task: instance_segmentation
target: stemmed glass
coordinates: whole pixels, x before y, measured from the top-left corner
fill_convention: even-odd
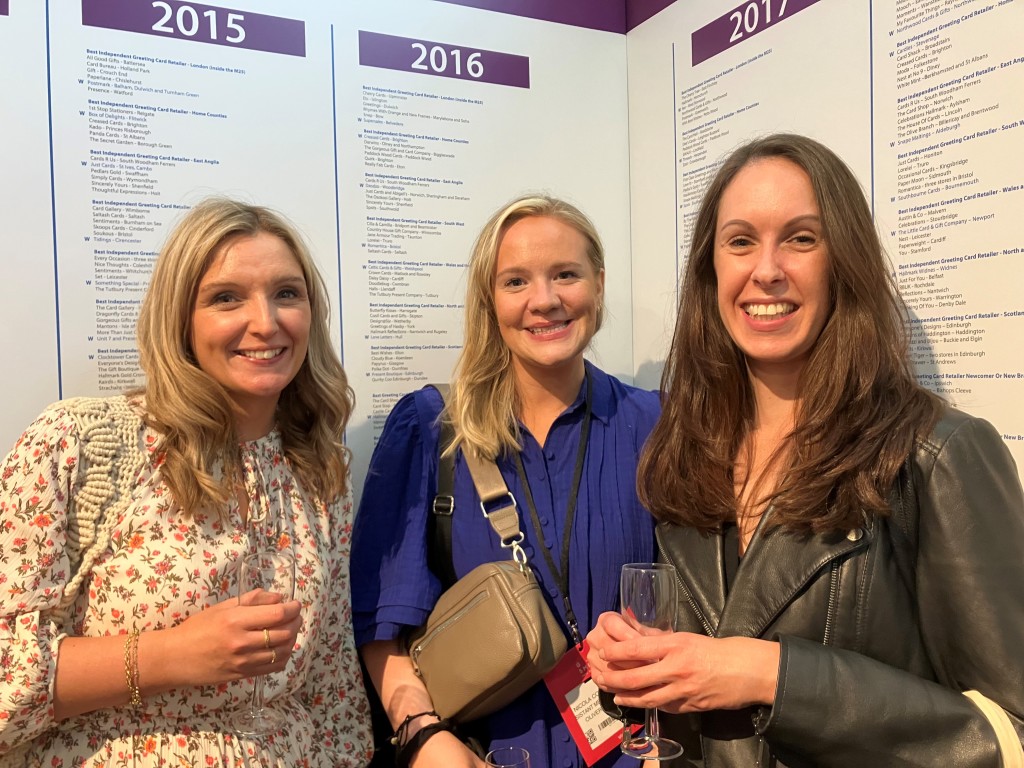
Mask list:
[[[488,753],[485,758],[485,762],[487,766],[495,768],[531,768],[530,756],[527,750],[519,747],[503,747],[494,750]]]
[[[676,570],[672,565],[657,563],[633,563],[622,565],[620,585],[621,612],[627,623],[642,634],[648,635],[674,631],[677,611]],[[637,735],[632,734],[629,726],[623,729],[622,753],[638,759],[663,761],[682,755],[683,750],[680,744],[660,736],[657,708],[647,708],[645,712],[645,729]]]
[[[241,559],[238,583],[239,605],[250,606],[271,604],[294,599],[295,563],[291,550],[267,549],[247,554]],[[286,718],[280,713],[264,706],[264,676],[255,676],[249,708],[236,714],[232,719],[233,730],[241,736],[258,736],[273,732],[287,724]]]

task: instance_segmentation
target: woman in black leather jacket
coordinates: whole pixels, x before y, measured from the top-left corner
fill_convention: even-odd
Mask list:
[[[638,474],[641,497],[657,518],[661,557],[675,565],[680,576],[678,632],[640,638],[617,614],[605,613],[589,636],[594,680],[622,706],[655,707],[684,717],[667,725],[686,742],[686,759],[709,766],[946,766],[995,768],[1019,751],[1024,725],[1024,500],[1015,463],[994,427],[953,409],[918,384],[908,361],[905,314],[857,179],[833,152],[804,136],[775,135],[737,149],[716,175],[699,210],[671,352],[663,378],[663,413],[646,446]],[[996,705],[989,717],[963,692],[974,689]]]

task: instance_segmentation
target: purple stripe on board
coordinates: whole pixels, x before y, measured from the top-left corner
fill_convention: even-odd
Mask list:
[[[624,34],[626,30],[626,0],[437,0],[443,2],[536,19],[561,23],[574,26]]]
[[[0,14],[5,16],[9,15],[9,0],[0,0]]]
[[[634,29],[642,23],[674,3],[677,0],[625,0],[626,22],[627,31]]]
[[[413,73],[525,88],[530,86],[529,57],[446,43],[401,37],[359,30],[359,63],[362,65]]]
[[[305,57],[305,29],[303,21],[177,0],[160,0],[153,2],[134,0],[82,0],[82,24],[84,25],[211,44]]]
[[[736,45],[770,27],[815,4],[820,0],[750,0],[691,34],[692,67]]]

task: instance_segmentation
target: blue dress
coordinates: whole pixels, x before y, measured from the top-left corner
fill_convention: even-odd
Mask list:
[[[407,628],[422,626],[441,593],[440,581],[428,569],[427,545],[428,516],[435,492],[439,433],[436,421],[443,405],[439,393],[430,386],[402,398],[390,414],[372,458],[354,528],[351,573],[356,644],[399,637]],[[618,582],[622,563],[646,562],[654,559],[653,518],[640,503],[634,489],[639,452],[661,409],[657,393],[627,386],[587,363],[592,385],[592,420],[569,550],[569,589],[572,606],[584,636],[601,612],[618,609]],[[565,613],[556,580],[538,546],[548,547],[559,564],[568,500],[586,405],[586,382],[576,400],[552,425],[543,449],[524,428],[522,460],[540,519],[543,541],[539,543],[514,460],[499,459],[498,465],[509,488],[518,501],[525,550],[552,609],[565,623]],[[482,720],[485,746],[522,746],[532,754],[534,767],[571,768],[585,765],[544,683],[539,683],[510,705]],[[470,474],[460,454],[456,462],[452,558],[459,578],[483,562],[510,559],[481,513]],[[636,760],[622,756],[617,749],[598,763],[602,768],[636,766]]]

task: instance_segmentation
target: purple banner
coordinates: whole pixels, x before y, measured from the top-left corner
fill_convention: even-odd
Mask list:
[[[575,26],[624,34],[626,30],[626,0],[439,0],[448,3]]]
[[[82,0],[82,24],[84,25],[232,47],[305,57],[305,30],[303,21],[175,0]]]
[[[818,2],[820,0],[751,0],[738,7],[694,32],[691,36],[692,67],[734,46]]]
[[[674,3],[677,0],[625,0],[626,22],[627,31],[632,30],[648,19]]]
[[[0,14],[5,16],[9,15],[9,0],[0,0]]]
[[[524,88],[530,87],[529,57],[444,43],[400,37],[359,30],[359,63],[363,65],[407,72]]]

